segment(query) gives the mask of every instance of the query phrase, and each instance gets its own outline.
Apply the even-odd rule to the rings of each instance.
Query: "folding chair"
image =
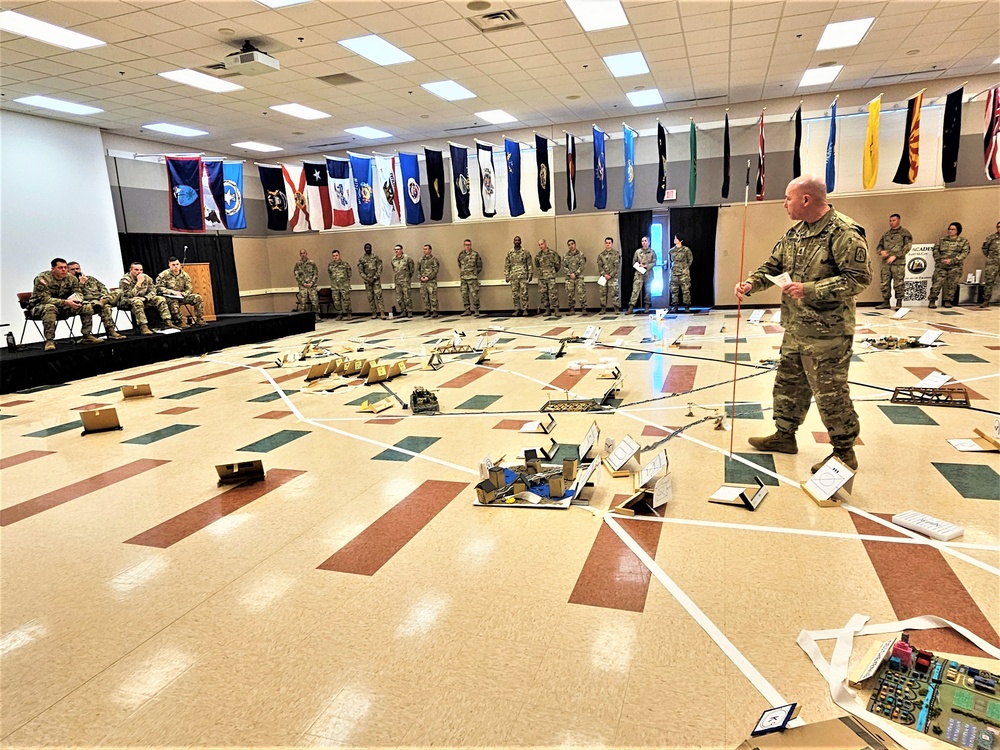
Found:
[[[325,314],[332,315],[334,311],[334,306],[332,292],[331,288],[327,287],[317,289],[318,295],[319,310],[322,317]]]
[[[33,316],[29,304],[32,293],[30,292],[17,293],[18,303],[22,310],[24,317],[24,322],[21,335],[18,344],[22,345],[29,320],[34,325],[40,337],[44,340],[44,330],[40,325],[41,319]],[[59,322],[65,322],[68,329],[70,338],[75,336],[73,325],[73,321],[76,316],[64,313],[59,313],[57,317],[57,330]]]

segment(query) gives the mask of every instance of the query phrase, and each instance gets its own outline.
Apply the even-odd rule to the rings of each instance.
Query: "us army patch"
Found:
[[[855,262],[862,263],[866,261],[867,257],[867,253],[864,247],[858,247],[855,252]]]

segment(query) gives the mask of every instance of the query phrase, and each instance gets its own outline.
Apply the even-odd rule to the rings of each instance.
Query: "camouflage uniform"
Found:
[[[299,260],[294,267],[294,275],[298,285],[297,300],[297,311],[312,311],[315,315],[317,322],[320,318],[319,311],[318,290],[317,286],[319,272],[316,263],[311,260]]]
[[[28,303],[31,318],[42,319],[45,342],[54,341],[58,317],[66,318],[80,315],[82,332],[85,337],[92,335],[93,315],[93,305],[84,301],[80,308],[73,309],[65,301],[74,294],[78,294],[81,300],[84,299],[79,281],[76,276],[70,273],[60,282],[51,270],[40,273],[34,280],[33,291]]]
[[[438,316],[438,285],[437,278],[440,267],[440,261],[432,255],[423,255],[417,263],[417,276],[422,279],[426,277],[427,281],[421,281],[421,295],[426,315]]]
[[[904,299],[906,256],[912,247],[912,236],[910,232],[902,227],[894,229],[890,228],[882,236],[876,248],[882,263],[881,268],[881,292],[884,306],[888,306],[891,300],[890,287],[895,291],[896,306],[900,307]],[[895,260],[890,264],[887,259],[895,255]],[[884,257],[880,254],[884,251],[888,254]]]
[[[562,259],[558,252],[548,247],[545,251],[540,251],[536,256],[534,262],[535,266],[538,271],[540,300],[539,305],[540,313],[548,310],[554,313],[558,313],[559,307],[557,280],[557,274],[562,266]]]
[[[669,251],[670,273],[670,301],[672,305],[676,306],[681,304],[686,307],[690,307],[690,289],[691,283],[690,268],[693,262],[693,252],[683,243],[680,247],[672,246]]]
[[[798,301],[787,295],[782,296],[781,322],[785,330],[780,350],[780,359],[773,389],[774,419],[779,431],[793,434],[802,422],[814,397],[835,452],[851,452],[861,428],[851,400],[848,377],[855,323],[855,297],[871,283],[871,271],[864,231],[855,221],[831,208],[829,212],[811,226],[802,221],[795,224],[775,246],[769,258],[746,279],[752,286],[751,293],[768,288],[772,284],[764,276],[788,272],[792,281],[803,283],[804,298]]]
[[[110,334],[116,331],[111,306],[116,303],[117,294],[113,295],[103,283],[93,276],[83,276],[83,280],[80,280],[80,293],[84,302],[90,303],[95,312],[100,315],[106,331]]]
[[[985,263],[983,301],[984,306],[989,305],[1000,279],[1000,232],[996,232],[986,238],[982,246],[982,251],[985,257]]]
[[[569,310],[574,311],[579,303],[581,308],[586,309],[586,291],[583,273],[586,262],[586,256],[577,249],[568,251],[563,260],[563,269],[566,273],[565,288],[566,288]],[[576,277],[571,279],[571,275]]]
[[[932,253],[935,263],[931,288],[929,294],[930,305],[936,305],[938,294],[943,290],[942,301],[945,306],[951,307],[962,278],[964,260],[971,253],[971,246],[966,238],[959,236],[955,238],[943,237],[935,245]],[[942,262],[949,258],[951,262],[948,266]]]
[[[190,276],[182,269],[176,275],[168,268],[159,274],[156,279],[156,291],[165,299],[173,321],[186,328],[186,324],[182,319],[180,313],[180,304],[193,305],[197,325],[204,325],[204,307],[201,295],[193,293]],[[177,292],[183,295],[182,297],[170,297],[166,293],[171,291]]]
[[[384,304],[382,287],[380,279],[383,268],[383,263],[381,258],[373,254],[363,254],[359,260],[357,266],[365,287],[372,317],[379,315],[384,315]]]
[[[617,250],[612,248],[603,250],[598,256],[597,261],[598,274],[602,276],[607,275],[611,277],[604,286],[599,286],[599,294],[601,306],[601,312],[610,307],[612,311],[617,310],[619,302],[619,283],[620,257]]]
[[[328,265],[328,274],[330,279],[332,303],[338,318],[345,316],[349,318],[352,314],[351,297],[351,282],[352,270],[348,262],[342,259],[338,261],[331,261]]]
[[[400,316],[412,317],[412,294],[411,283],[415,268],[415,262],[405,254],[398,258],[394,256],[391,260],[395,288],[396,302]]]
[[[171,322],[170,312],[163,297],[156,294],[153,278],[143,273],[136,279],[129,272],[118,281],[119,295],[116,305],[121,309],[132,311],[136,326],[149,326],[145,312],[145,307],[156,307],[162,320],[165,324]]]
[[[458,256],[462,301],[465,311],[473,311],[478,314],[480,307],[480,285],[479,276],[483,269],[483,262],[479,253],[473,249],[467,252],[463,249]]]
[[[528,284],[533,278],[532,258],[529,252],[522,247],[518,249],[513,247],[506,255],[504,269],[505,280],[510,284],[514,309],[516,314],[522,314],[527,311],[528,303]]]
[[[641,247],[635,251],[633,258],[633,266],[638,263],[647,269],[644,275],[636,271],[633,283],[633,287],[630,299],[630,309],[634,308],[639,302],[641,294],[645,288],[645,303],[647,309],[651,307],[651,286],[654,274],[653,270],[657,262],[657,256],[651,248],[643,250]]]

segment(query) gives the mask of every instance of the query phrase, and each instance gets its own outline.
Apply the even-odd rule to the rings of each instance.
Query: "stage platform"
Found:
[[[257,343],[290,335],[310,332],[315,329],[313,313],[281,313],[277,314],[250,314],[220,315],[216,321],[204,327],[195,327],[174,333],[143,336],[132,330],[122,331],[128,339],[94,344],[73,343],[72,339],[57,339],[55,352],[42,352],[43,343],[27,344],[15,353],[0,348],[0,392],[5,394],[40,387],[56,385],[93,376],[182,357],[197,356],[234,346]]]

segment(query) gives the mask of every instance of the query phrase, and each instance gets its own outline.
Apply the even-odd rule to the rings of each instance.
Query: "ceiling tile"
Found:
[[[527,23],[533,26],[556,21],[571,20],[576,27],[576,31],[581,31],[580,27],[569,8],[562,0],[554,2],[539,2],[522,6],[516,10],[517,14]]]
[[[459,20],[463,17],[458,13],[446,2],[439,0],[439,1],[420,5],[415,7],[404,7],[398,12],[414,23],[423,26]]]

